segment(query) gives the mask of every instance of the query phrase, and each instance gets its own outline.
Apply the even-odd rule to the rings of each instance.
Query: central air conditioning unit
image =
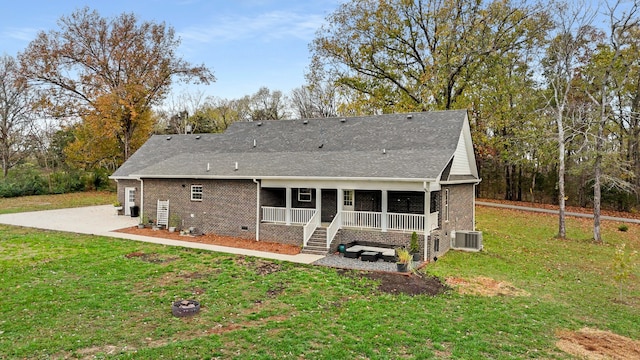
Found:
[[[452,233],[452,249],[471,251],[479,251],[483,249],[482,240],[482,232],[478,231],[456,231]]]

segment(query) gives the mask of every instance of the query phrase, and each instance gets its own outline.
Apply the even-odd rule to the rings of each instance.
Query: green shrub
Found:
[[[622,224],[618,226],[618,230],[622,232],[627,232],[629,228],[628,227],[626,224]]]

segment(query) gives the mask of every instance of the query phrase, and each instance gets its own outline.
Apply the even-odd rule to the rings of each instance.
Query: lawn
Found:
[[[446,358],[455,359],[572,358],[555,346],[559,332],[590,327],[640,340],[640,271],[637,258],[620,300],[612,268],[617,244],[627,243],[627,250],[640,250],[640,225],[630,225],[627,232],[618,231],[616,223],[604,222],[604,246],[590,242],[590,221],[578,219],[568,220],[569,240],[555,240],[556,217],[483,207],[477,208],[477,226],[483,233],[485,249],[481,254],[452,251],[423,270],[442,279],[486,277],[510,284],[519,294],[502,296],[464,295],[453,289],[435,297],[394,295],[378,292],[373,281],[332,269],[100,237],[34,230],[0,225],[0,359],[29,358],[87,358],[272,359],[276,358],[355,359]],[[190,318],[176,318],[171,315],[171,302],[182,298],[196,299],[203,305],[200,314]]]
[[[0,214],[14,213],[30,211],[48,210],[53,209],[77,207],[112,204],[116,201],[116,196],[114,192],[102,191],[95,191],[91,192],[85,192],[64,194],[31,196],[8,198],[4,198],[0,197]]]

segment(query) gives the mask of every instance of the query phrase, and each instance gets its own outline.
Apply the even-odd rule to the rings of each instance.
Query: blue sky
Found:
[[[0,0],[0,11],[3,15],[0,24],[0,53],[15,56],[25,48],[38,32],[57,29],[57,21],[61,16],[71,14],[74,10],[87,6],[98,11],[104,17],[112,17],[125,12],[134,12],[140,20],[164,22],[173,27],[182,41],[178,54],[193,64],[204,64],[214,71],[217,81],[211,85],[197,88],[208,95],[231,99],[254,93],[262,86],[288,93],[292,89],[304,84],[304,72],[309,63],[310,54],[308,45],[314,37],[315,32],[324,22],[325,17],[336,9],[342,1],[338,0],[130,0],[103,0],[97,1],[83,0]]]

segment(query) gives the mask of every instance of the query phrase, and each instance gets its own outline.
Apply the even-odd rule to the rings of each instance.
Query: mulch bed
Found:
[[[374,280],[381,282],[377,288],[381,292],[392,294],[421,295],[425,295],[434,296],[445,292],[449,287],[441,282],[438,278],[422,274],[408,274],[388,272],[374,271],[368,272],[364,271],[344,270],[338,270],[341,275],[363,277]]]
[[[227,236],[223,236],[211,234],[197,235],[199,236],[180,235],[178,231],[172,233],[167,230],[155,230],[148,228],[139,229],[137,226],[116,230],[118,232],[151,237],[170,239],[174,240],[206,244],[239,248],[282,254],[293,255],[299,254],[301,250],[299,246],[290,245],[263,241],[258,241]]]

